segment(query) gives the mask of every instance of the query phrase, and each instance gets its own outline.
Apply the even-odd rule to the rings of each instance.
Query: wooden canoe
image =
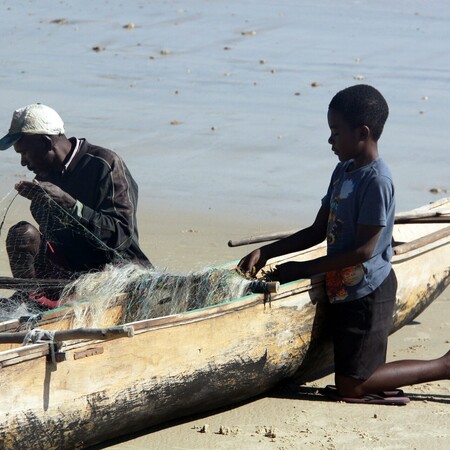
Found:
[[[131,323],[109,330],[93,330],[82,336],[76,334],[65,338],[12,348],[10,344],[0,344],[0,381],[2,388],[2,399],[0,407],[0,449],[57,449],[82,448],[174,419],[232,404],[265,392],[283,379],[294,377],[300,382],[314,379],[332,369],[332,349],[326,325],[327,307],[322,276],[284,284],[268,303],[263,295],[251,295],[214,306],[175,315]],[[395,245],[394,268],[399,282],[398,295],[392,332],[408,323],[424,310],[450,284],[450,228],[444,223],[407,223],[395,225],[394,235]],[[70,320],[61,309],[43,314],[39,328],[61,329],[61,318],[68,321],[62,328],[70,327]],[[326,246],[320,245],[312,249],[271,260],[269,266],[292,260],[304,260],[324,254]],[[19,322],[11,321],[0,325],[0,336],[18,328]],[[450,205],[450,199],[421,208],[422,213]]]

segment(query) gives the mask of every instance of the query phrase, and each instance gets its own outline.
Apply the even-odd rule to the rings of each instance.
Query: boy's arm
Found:
[[[329,208],[322,205],[318,213],[314,222],[311,226],[301,230],[291,236],[262,247],[253,251],[242,259],[239,263],[238,266],[242,272],[255,276],[259,271],[266,264],[267,260],[275,257],[309,248],[323,241],[326,236]]]
[[[302,262],[290,262],[277,266],[277,277],[283,283],[303,278],[308,278],[313,275],[341,269],[351,266],[363,263],[371,258],[382,229],[381,226],[364,225],[358,224],[357,227],[355,247],[347,252],[332,254],[308,261]]]

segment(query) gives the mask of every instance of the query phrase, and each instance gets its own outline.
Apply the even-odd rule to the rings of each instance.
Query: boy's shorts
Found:
[[[377,368],[386,361],[387,342],[393,319],[393,315],[396,298],[397,284],[395,273],[392,269],[390,274],[377,289],[367,296],[353,301],[331,304],[331,322],[334,346],[335,374],[346,376],[361,380],[367,380]]]

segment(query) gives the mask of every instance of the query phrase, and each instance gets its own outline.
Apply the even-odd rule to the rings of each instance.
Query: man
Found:
[[[152,265],[139,247],[136,214],[138,191],[137,185],[120,157],[112,151],[89,143],[84,139],[66,138],[63,120],[55,110],[42,104],[32,104],[14,111],[9,133],[0,140],[0,151],[13,146],[21,158],[21,164],[36,174],[33,182],[21,181],[15,187],[19,194],[31,201],[30,210],[40,229],[23,220],[9,230],[6,242],[13,277],[30,278],[64,278],[92,270],[99,270],[109,263],[133,262],[146,266]]]

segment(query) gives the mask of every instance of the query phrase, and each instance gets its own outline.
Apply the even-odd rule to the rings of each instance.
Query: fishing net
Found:
[[[85,274],[66,287],[63,294],[63,301],[72,306],[75,316],[73,327],[95,327],[108,326],[175,314],[217,304],[239,298],[246,294],[266,288],[262,282],[249,281],[233,270],[217,269],[207,269],[197,272],[177,274],[145,268],[132,264],[117,266],[109,265],[101,272]]]
[[[212,269],[182,274],[147,268],[131,263],[100,241],[73,216],[40,192],[36,186],[36,200],[31,200],[31,215],[35,230],[39,227],[40,248],[36,256],[23,251],[30,243],[31,236],[26,233],[18,233],[12,241],[10,230],[6,239],[2,231],[2,264],[8,261],[8,255],[21,254],[11,264],[12,273],[19,278],[0,277],[1,287],[13,290],[13,295],[0,299],[0,321],[37,314],[43,310],[62,304],[72,306],[74,314],[72,327],[101,327],[169,315],[213,305],[238,298],[249,292],[264,292],[265,287],[261,282],[249,281],[234,270]],[[75,238],[82,245],[86,242],[112,254],[114,261],[98,270],[75,274],[68,272],[46,242],[57,243],[59,239]],[[1,202],[4,214],[0,229],[7,223],[6,218],[11,205],[17,200],[13,190]],[[46,303],[37,301],[42,298],[51,299]],[[43,245],[45,258],[41,262]]]

